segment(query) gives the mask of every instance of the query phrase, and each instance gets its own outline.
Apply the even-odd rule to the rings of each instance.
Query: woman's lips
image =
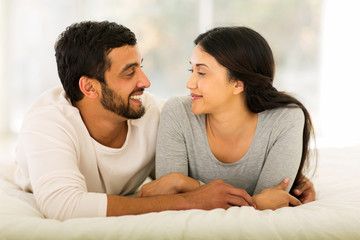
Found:
[[[194,101],[199,99],[203,97],[200,95],[196,95],[198,94],[191,93],[191,100]]]

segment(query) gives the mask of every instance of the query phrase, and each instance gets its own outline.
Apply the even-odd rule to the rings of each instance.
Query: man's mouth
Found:
[[[143,95],[133,95],[129,97],[131,98],[129,99],[140,100],[141,100],[141,96]]]
[[[129,98],[131,101],[140,105],[142,104],[142,96],[144,89],[138,89],[136,90],[131,93]]]
[[[191,100],[194,101],[199,99],[203,97],[200,95],[196,95],[198,94],[191,93]]]

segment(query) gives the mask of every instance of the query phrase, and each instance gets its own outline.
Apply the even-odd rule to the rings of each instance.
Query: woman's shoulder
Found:
[[[279,124],[287,124],[297,122],[304,122],[304,114],[303,110],[299,107],[295,105],[288,105],[288,106],[276,108],[262,112],[263,118],[269,122]]]
[[[183,112],[184,110],[187,111],[191,111],[191,107],[192,103],[191,102],[191,98],[188,96],[176,96],[169,98],[165,103],[162,111],[168,111],[179,112],[179,111]]]
[[[198,122],[202,120],[203,116],[199,115],[195,115],[192,111],[192,105],[191,98],[188,96],[176,96],[168,99],[165,103],[162,110],[161,114],[161,118],[187,125],[191,122]]]
[[[282,107],[280,107],[265,111],[269,113],[266,114],[272,115],[283,116],[281,117],[288,116],[294,116],[298,117],[302,115],[303,115],[303,113],[302,109],[298,106],[294,104],[292,104]]]

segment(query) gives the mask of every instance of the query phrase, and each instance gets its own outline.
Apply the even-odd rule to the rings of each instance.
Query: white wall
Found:
[[[339,1],[325,0],[323,6],[322,30],[321,53],[321,70],[320,101],[320,112],[319,127],[321,131],[322,141],[327,144],[338,146],[353,144],[360,141],[360,39],[360,1],[345,0]]]

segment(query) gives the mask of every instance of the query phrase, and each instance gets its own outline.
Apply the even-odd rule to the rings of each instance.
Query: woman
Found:
[[[162,111],[159,129],[156,156],[156,178],[163,177],[166,189],[158,184],[147,195],[176,193],[190,191],[203,184],[219,178],[236,187],[244,189],[255,198],[256,204],[264,209],[277,207],[260,203],[256,199],[268,189],[278,185],[283,179],[288,177],[290,181],[287,191],[294,185],[300,185],[304,179],[303,171],[309,157],[309,141],[313,131],[311,120],[308,111],[299,101],[284,92],[277,91],[273,86],[275,65],[271,49],[264,38],[256,32],[246,27],[223,27],[213,29],[198,36],[190,62],[192,74],[186,85],[192,96],[169,98]],[[143,190],[140,194],[145,195]]]

